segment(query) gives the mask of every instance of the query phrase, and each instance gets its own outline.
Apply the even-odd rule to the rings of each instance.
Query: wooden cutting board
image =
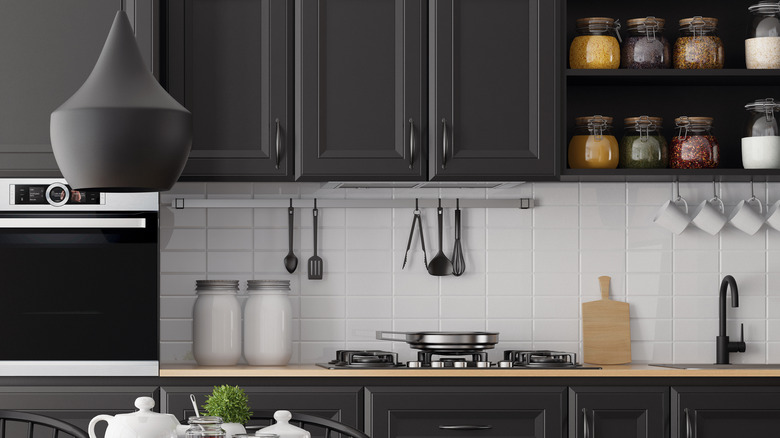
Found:
[[[601,276],[599,280],[601,292],[601,300],[582,303],[584,362],[594,364],[623,364],[631,362],[630,326],[629,319],[629,303],[610,300],[609,296],[610,276]]]

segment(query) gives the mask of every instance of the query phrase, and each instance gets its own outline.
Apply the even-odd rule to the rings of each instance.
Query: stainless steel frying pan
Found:
[[[407,342],[412,348],[424,350],[479,350],[492,349],[498,343],[499,333],[493,332],[407,332],[385,331],[376,331],[376,339],[380,340],[399,341]]]

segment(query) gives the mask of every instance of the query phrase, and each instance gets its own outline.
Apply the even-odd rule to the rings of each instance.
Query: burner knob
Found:
[[[442,368],[444,367],[444,363],[441,361],[431,361],[430,366],[433,368]]]
[[[476,362],[476,367],[479,368],[489,368],[491,367],[491,363],[487,361],[480,361]]]
[[[453,363],[453,367],[458,368],[466,368],[468,364],[464,361],[456,361],[454,362]]]
[[[498,366],[501,368],[512,368],[513,366],[511,361],[505,360],[503,361],[498,362]]]
[[[420,368],[422,367],[422,363],[419,361],[408,361],[407,363],[407,367],[410,368]]]

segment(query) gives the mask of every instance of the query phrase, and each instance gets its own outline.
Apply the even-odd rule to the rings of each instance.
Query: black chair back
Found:
[[[56,438],[89,438],[86,432],[67,422],[54,418],[38,414],[20,411],[6,410],[0,410],[0,438],[35,438],[43,433],[48,433],[45,436]],[[19,435],[21,430],[24,430],[25,435]],[[35,433],[39,430],[39,434]]]

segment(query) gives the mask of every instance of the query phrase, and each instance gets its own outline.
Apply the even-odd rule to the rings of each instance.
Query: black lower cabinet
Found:
[[[570,387],[569,392],[569,415],[570,421],[569,438],[669,438],[669,389],[665,387]]]
[[[0,387],[0,409],[17,410],[30,412],[45,415],[66,421],[86,431],[90,420],[97,415],[104,414],[112,415],[131,412],[135,411],[134,403],[137,397],[146,396],[154,398],[156,402],[155,410],[159,404],[159,397],[158,388],[153,386],[130,386],[124,387],[109,386],[91,387],[87,386],[69,387],[19,386],[21,387]],[[95,428],[96,435],[102,437],[107,426],[106,422],[99,422]],[[9,429],[7,437],[20,436],[27,436],[26,431],[22,434],[16,435]],[[9,428],[14,426],[9,424]]]
[[[525,387],[507,388],[485,387],[463,388],[421,387],[367,387],[366,433],[373,438],[450,437],[506,437],[563,438],[565,431],[565,413],[566,387]]]
[[[780,388],[748,387],[672,387],[672,438],[721,438],[750,437],[771,437],[780,435]]]
[[[352,387],[341,386],[337,387],[262,387],[241,385],[249,399],[250,406],[253,412],[284,410],[316,416],[337,421],[362,430],[363,426],[362,417],[363,402],[362,387],[358,386]],[[180,421],[185,422],[188,417],[195,415],[189,395],[194,394],[199,406],[205,404],[206,396],[211,394],[213,386],[169,387],[163,386],[161,390],[161,412],[174,414]],[[313,437],[325,436],[324,431],[316,428],[306,429],[311,432]],[[269,425],[269,421],[251,420],[248,425]]]

